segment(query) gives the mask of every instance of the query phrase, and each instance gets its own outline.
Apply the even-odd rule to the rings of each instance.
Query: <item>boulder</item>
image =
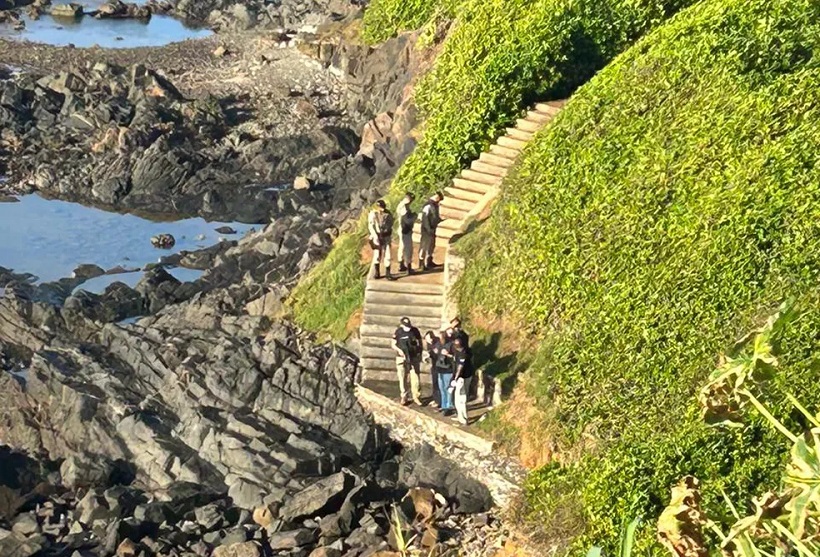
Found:
[[[249,542],[236,543],[228,545],[222,545],[213,550],[213,557],[261,557],[262,553],[261,548],[258,543],[251,541]]]
[[[290,522],[308,517],[323,516],[339,510],[348,492],[354,487],[356,478],[346,472],[342,471],[321,480],[306,488],[284,503],[280,511],[280,517],[284,520]]]
[[[315,543],[318,538],[317,534],[315,530],[303,528],[295,530],[275,533],[270,535],[269,544],[273,551],[278,551],[287,550]]]
[[[97,486],[106,486],[113,471],[113,467],[110,461],[102,457],[96,456],[87,456],[82,454],[78,454],[67,457],[61,465],[60,470],[63,485],[70,488]]]
[[[70,3],[68,4],[58,4],[52,7],[50,14],[54,17],[59,18],[77,18],[82,16],[84,12],[82,4]]]
[[[310,553],[308,557],[342,557],[342,551],[332,547],[326,546],[324,547],[320,547],[315,549]]]
[[[293,190],[309,190],[312,186],[311,181],[307,177],[303,176],[299,176],[294,179],[293,186]]]
[[[170,234],[164,233],[152,237],[150,241],[152,245],[156,248],[164,249],[168,249],[172,248],[175,244],[175,240],[174,236]]]

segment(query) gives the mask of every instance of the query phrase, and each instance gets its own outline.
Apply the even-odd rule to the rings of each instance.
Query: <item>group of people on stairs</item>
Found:
[[[384,276],[389,280],[395,280],[391,270],[391,260],[392,242],[395,219],[383,200],[378,200],[368,216],[368,226],[369,242],[373,252],[373,277],[377,279],[381,278],[381,265],[384,264]],[[436,229],[442,220],[438,206],[444,197],[443,193],[437,191],[421,208],[421,234],[418,257],[418,270],[430,270],[438,265],[432,260],[435,248]],[[405,272],[409,275],[414,273],[413,266],[413,229],[418,216],[412,209],[411,205],[415,198],[414,194],[407,192],[395,211],[399,222],[399,240],[398,244],[399,272]]]
[[[469,342],[469,336],[463,329],[459,318],[454,318],[448,327],[441,329],[437,335],[432,331],[427,331],[423,337],[417,327],[413,326],[409,318],[403,317],[393,336],[392,347],[396,353],[396,362],[400,393],[400,401],[402,405],[409,405],[408,382],[413,402],[421,407],[420,378],[422,360],[429,364],[433,388],[433,400],[430,404],[446,416],[451,416],[464,426],[468,424],[467,403],[474,372]]]

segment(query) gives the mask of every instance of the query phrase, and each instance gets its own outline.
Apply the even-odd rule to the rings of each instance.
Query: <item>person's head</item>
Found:
[[[407,317],[402,317],[400,321],[400,325],[404,330],[408,330],[412,327],[411,320]]]
[[[455,330],[451,327],[448,327],[446,330],[446,334],[447,338],[453,338],[455,334]]]
[[[406,192],[404,199],[405,202],[410,203],[415,200],[415,195],[411,192]]]
[[[432,330],[428,330],[424,335],[424,341],[428,343],[430,343],[434,341],[436,337],[435,336],[434,332]]]
[[[375,208],[380,211],[384,211],[386,209],[386,205],[384,201],[382,200],[378,200],[375,205]]]
[[[459,317],[454,317],[450,322],[450,327],[457,331],[461,329],[461,322]]]
[[[446,340],[447,338],[446,329],[442,328],[439,332],[439,338],[442,342]]]
[[[444,199],[444,195],[441,191],[437,191],[430,199],[435,202],[439,203]]]
[[[459,351],[463,349],[463,344],[461,339],[459,338],[455,338],[453,342],[454,349],[455,351]]]

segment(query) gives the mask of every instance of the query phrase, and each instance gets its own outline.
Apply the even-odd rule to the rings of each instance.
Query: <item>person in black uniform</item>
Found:
[[[445,345],[441,339],[431,330],[425,333],[424,338],[426,349],[427,361],[430,365],[431,376],[433,395],[432,407],[441,408],[441,394],[436,364],[441,347]]]
[[[462,324],[459,317],[454,317],[450,322],[450,329],[452,330],[451,337],[451,341],[453,341],[457,338],[461,340],[462,346],[469,352],[469,336],[466,331],[462,328]]]
[[[414,327],[408,317],[402,317],[399,326],[394,333],[391,345],[396,353],[396,366],[400,390],[400,401],[403,406],[409,403],[407,388],[408,374],[413,403],[422,406],[420,398],[420,378],[419,378],[421,358],[423,350],[421,333],[418,328]]]
[[[463,344],[460,338],[456,338],[453,342],[453,353],[455,372],[453,379],[453,384],[455,388],[454,394],[456,413],[456,418],[463,426],[468,424],[467,404],[468,394],[474,373],[470,353]]]

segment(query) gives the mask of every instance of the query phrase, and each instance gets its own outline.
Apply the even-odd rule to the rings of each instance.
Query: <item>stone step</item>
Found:
[[[453,196],[446,196],[442,201],[440,205],[441,208],[455,209],[461,211],[468,212],[474,208],[478,200],[479,200],[484,196],[476,194],[472,192],[468,192],[471,198],[469,200]],[[467,190],[457,190],[459,194]],[[445,196],[448,192],[445,189]]]
[[[468,180],[492,186],[496,186],[500,183],[501,179],[500,177],[469,169],[464,169],[461,173],[461,177]]]
[[[470,168],[475,171],[483,173],[500,177],[504,177],[507,172],[507,167],[501,167],[491,163],[487,163],[480,160],[474,160],[471,164]]]
[[[395,281],[390,281],[382,279],[377,280],[373,279],[368,280],[366,290],[369,291],[385,293],[400,293],[404,294],[413,293],[444,296],[444,276],[443,272],[425,272],[413,275],[407,276]],[[443,262],[443,256],[440,257]]]
[[[365,303],[386,304],[391,304],[396,305],[405,304],[414,307],[441,307],[443,300],[443,296],[437,292],[430,293],[414,292],[394,292],[372,291],[365,291]],[[376,311],[379,306],[372,308]]]
[[[395,367],[391,370],[375,370],[368,372],[364,379],[367,385],[380,385],[382,390],[394,390],[398,392],[398,375]],[[429,390],[432,383],[432,377],[428,370],[422,369],[419,379],[422,386]],[[422,397],[428,396],[423,388]]]
[[[369,379],[374,373],[383,372],[387,372],[382,376],[387,377],[387,373],[392,373],[393,380],[397,380],[396,362],[394,357],[390,357],[386,358],[382,357],[364,357],[359,360],[364,370],[364,374],[365,379]]]
[[[474,203],[480,201],[492,188],[492,186],[463,178],[455,178],[453,181],[453,186],[447,187],[444,191],[445,195]]]
[[[487,152],[482,152],[478,160],[481,162],[503,168],[508,168],[514,164],[514,160],[510,158]]]
[[[411,306],[400,303],[394,303],[390,304],[384,303],[379,303],[369,307],[365,307],[364,311],[365,315],[396,316],[396,325],[397,327],[399,318],[406,316],[412,318],[422,318],[426,317],[435,318],[441,316],[441,306]]]
[[[536,122],[525,119],[516,119],[516,129],[534,133],[540,130],[544,126],[540,122]]]
[[[447,206],[442,203],[440,207],[440,215],[444,218],[450,220],[454,220],[463,221],[464,219],[472,208],[468,209],[464,209],[451,206]]]
[[[381,346],[362,346],[360,353],[360,359],[378,359],[395,360],[396,353],[388,342],[383,342]]]
[[[518,148],[507,147],[497,144],[495,144],[490,147],[490,153],[499,157],[503,157],[512,162],[514,162],[520,153],[520,149]]]
[[[531,140],[534,135],[532,132],[515,128],[507,128],[507,136],[513,139],[519,140],[525,144]],[[499,141],[500,144],[504,144],[502,143]]]
[[[544,113],[536,111],[531,110],[526,113],[526,121],[537,122],[542,126],[552,120],[553,116],[552,114]]]
[[[501,136],[497,141],[497,145],[505,148],[521,150],[526,146],[528,138],[521,139],[516,137],[508,136]]]
[[[392,339],[394,333],[398,326],[398,318],[394,324],[367,323],[363,323],[360,327],[360,334],[362,338],[368,337],[375,340],[367,343],[371,345],[379,343],[377,339]],[[435,327],[428,327],[423,330],[420,326],[419,328],[423,334],[428,329],[435,329]]]
[[[376,315],[369,313],[363,316],[362,324],[373,325],[391,326],[395,330],[399,325],[395,316]],[[426,317],[411,319],[412,323],[424,333],[428,330],[439,331],[443,324],[440,316],[436,318]],[[369,338],[363,338],[361,341],[362,345],[372,344]],[[381,338],[376,344],[382,344]]]
[[[551,101],[544,103],[536,103],[535,110],[548,114],[554,115],[558,113],[564,105],[566,101]]]

